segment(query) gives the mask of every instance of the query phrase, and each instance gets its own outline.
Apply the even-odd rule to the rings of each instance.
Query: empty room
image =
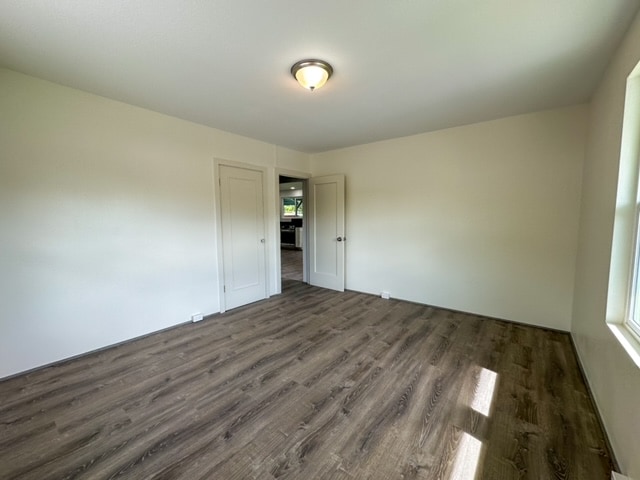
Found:
[[[0,4],[0,479],[241,479],[640,480],[640,4],[637,0],[343,1],[186,1],[6,0]]]

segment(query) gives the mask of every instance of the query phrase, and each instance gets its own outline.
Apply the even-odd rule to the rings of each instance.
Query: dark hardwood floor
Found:
[[[281,248],[281,277],[284,279],[303,281],[303,251],[301,250],[286,248]]]
[[[609,480],[612,461],[566,334],[351,292],[337,293],[286,280],[283,295],[74,360],[0,382],[0,478],[5,479],[278,479],[556,479]]]

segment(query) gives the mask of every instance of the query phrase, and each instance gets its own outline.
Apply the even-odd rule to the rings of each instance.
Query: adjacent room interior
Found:
[[[455,479],[640,478],[640,302],[639,191],[640,138],[640,5],[634,0],[604,1],[386,2],[231,2],[23,2],[10,0],[0,10],[0,478],[37,480],[66,478]]]
[[[280,220],[281,275],[282,279],[304,282],[304,247],[305,243],[304,216],[304,191],[306,182],[302,179],[279,175],[279,188],[281,201]]]

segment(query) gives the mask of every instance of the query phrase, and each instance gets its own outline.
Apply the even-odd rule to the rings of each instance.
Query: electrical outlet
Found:
[[[386,299],[390,299],[390,293],[386,291],[382,291],[381,294],[381,298]]]
[[[193,322],[197,322],[203,320],[203,314],[199,313],[198,313],[191,315],[191,321]]]

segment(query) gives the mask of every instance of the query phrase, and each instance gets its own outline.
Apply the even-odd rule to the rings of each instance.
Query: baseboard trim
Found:
[[[164,332],[191,324],[195,324],[191,321],[186,321],[168,327],[131,338],[112,344],[106,345],[102,347],[58,360],[22,371],[0,378],[0,383],[7,381],[20,376],[31,374],[44,369],[60,367],[79,358],[83,358],[98,354],[110,349],[119,347],[135,341],[139,340]],[[203,318],[205,319],[216,314],[207,315]]]
[[[390,300],[396,300],[411,304],[419,305],[459,314],[468,315],[472,315],[478,317],[512,324],[527,327],[531,327],[541,329],[546,331],[570,335],[570,331],[557,328],[512,320],[499,317],[496,317],[480,313],[460,310],[447,307],[424,303],[412,300],[391,296]],[[378,298],[380,298],[379,294],[351,289],[345,289],[345,291],[368,295]]]
[[[608,432],[590,384],[584,368],[582,359],[577,348],[573,335],[569,333],[571,347],[577,360],[578,367],[584,383],[586,386],[590,401],[596,414],[599,423],[604,434],[606,444],[609,451],[610,457],[616,472],[620,472],[620,465],[617,459],[610,440],[610,436]]]

